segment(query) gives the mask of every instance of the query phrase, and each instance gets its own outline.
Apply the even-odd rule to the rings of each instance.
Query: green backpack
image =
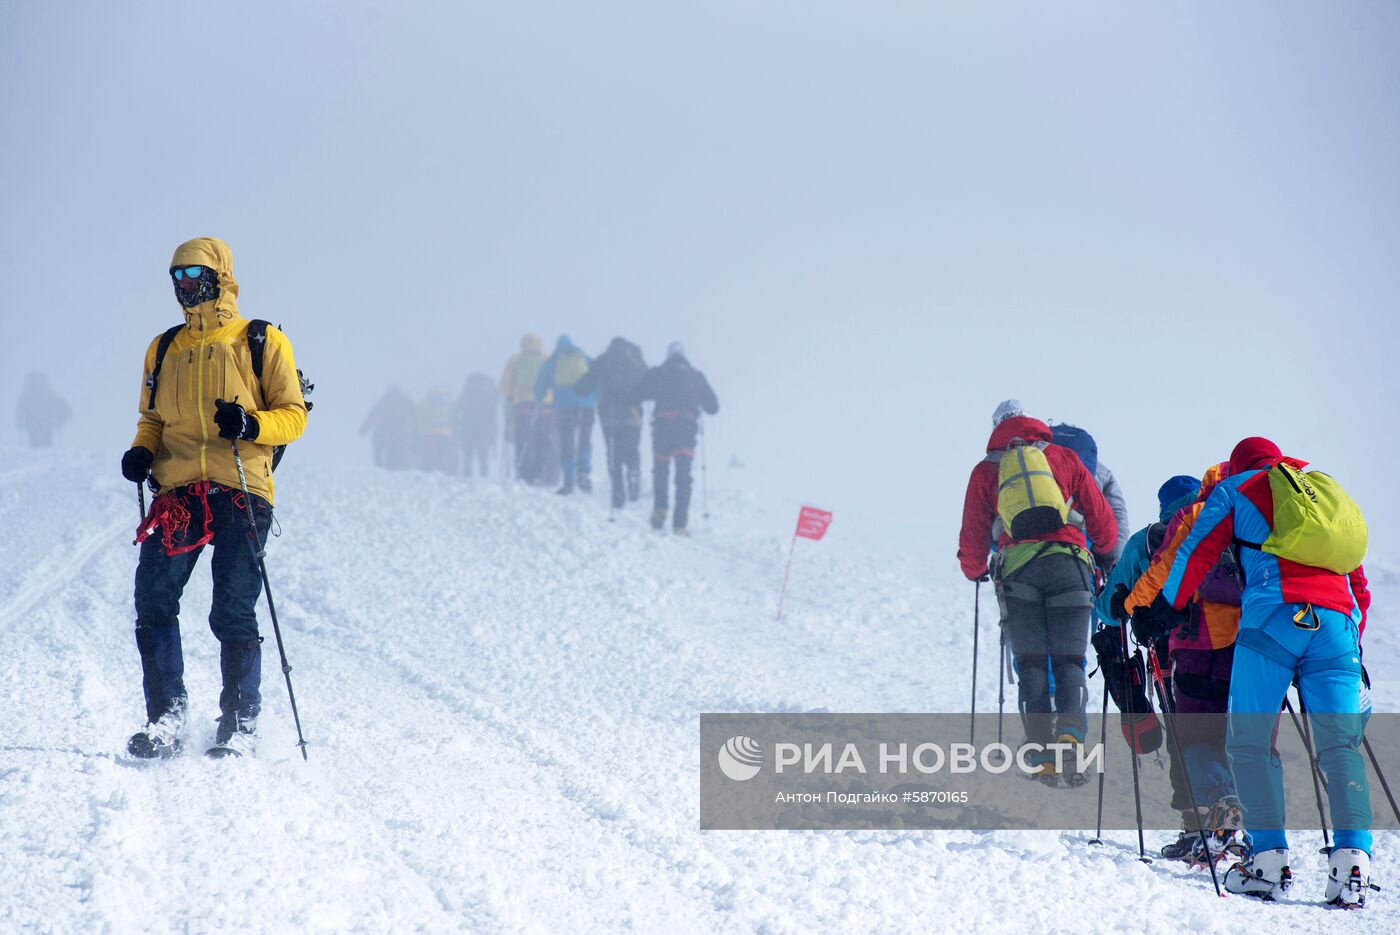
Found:
[[[1245,546],[1266,552],[1295,563],[1328,570],[1338,574],[1348,574],[1361,565],[1368,548],[1368,529],[1360,508],[1333,478],[1321,472],[1303,472],[1285,463],[1279,463],[1267,471],[1274,508],[1273,531],[1263,543],[1240,542]]]
[[[567,388],[575,385],[588,371],[589,367],[583,354],[577,350],[559,354],[555,361],[554,380],[556,385]]]
[[[1042,449],[1033,445],[1018,445],[999,453],[998,459],[997,515],[1013,539],[1023,539],[1052,532],[1064,526],[1069,520],[1069,508]]]

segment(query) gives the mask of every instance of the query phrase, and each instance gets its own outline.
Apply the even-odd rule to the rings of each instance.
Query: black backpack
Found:
[[[248,344],[254,376],[261,383],[264,364],[264,355],[267,328],[271,326],[267,320],[255,319],[249,322],[246,336]],[[152,371],[145,384],[148,391],[148,409],[154,409],[159,377],[165,356],[176,335],[186,326],[182,324],[173,326],[162,334],[157,347]],[[315,385],[307,379],[299,367],[297,375],[304,398],[314,391]],[[286,445],[273,446],[272,468],[275,472],[283,456]],[[314,404],[308,400],[305,405],[309,414]]]

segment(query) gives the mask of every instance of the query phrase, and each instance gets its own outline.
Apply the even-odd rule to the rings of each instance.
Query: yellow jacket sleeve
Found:
[[[150,392],[146,384],[153,368],[156,351],[160,339],[158,335],[150,344],[146,353],[138,405],[139,417],[137,431],[130,447],[144,447],[154,455],[159,453],[164,429],[164,423],[155,410],[147,408]]]
[[[279,329],[269,326],[266,333],[267,338],[261,382],[264,408],[250,413],[258,421],[259,431],[256,440],[258,444],[270,446],[286,445],[300,437],[305,428],[307,411],[290,341]]]

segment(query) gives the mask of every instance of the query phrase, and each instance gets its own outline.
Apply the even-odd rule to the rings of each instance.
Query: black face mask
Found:
[[[182,287],[181,283],[174,280],[173,269],[171,275],[176,297],[181,306],[188,309],[217,298],[220,294],[217,271],[210,267],[205,266],[194,288],[187,289]]]

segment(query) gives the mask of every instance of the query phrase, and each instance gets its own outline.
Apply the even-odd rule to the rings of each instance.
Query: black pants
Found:
[[[204,546],[173,556],[167,554],[159,531],[142,542],[135,579],[136,638],[142,661],[144,689],[149,720],[154,720],[170,708],[172,702],[185,696],[179,624],[180,599]],[[212,484],[207,498],[211,533],[213,593],[208,623],[215,637],[226,646],[255,648],[260,640],[255,608],[263,585],[252,542],[242,493]],[[251,494],[260,545],[264,544],[271,521],[271,508],[265,499]],[[256,678],[252,679],[250,704],[256,710]],[[191,526],[202,530],[203,518],[192,516]]]
[[[603,432],[607,451],[609,475],[611,487],[611,505],[615,508],[621,508],[629,497],[635,500],[635,495],[630,495],[628,490],[635,491],[640,470],[641,424],[603,424]]]
[[[514,435],[516,477],[527,483],[535,483],[540,477],[549,446],[546,435],[547,420],[537,405],[529,402],[515,404],[513,416],[515,422]]]
[[[1066,730],[1082,740],[1086,726],[1087,683],[1085,654],[1088,643],[1093,590],[1088,565],[1074,556],[1058,552],[1033,559],[996,586],[1006,635],[1011,648],[1019,685],[1019,702],[1028,742],[1047,743]],[[1054,680],[1053,707],[1050,689],[1051,672]]]
[[[654,494],[655,511],[664,516],[667,510],[670,466],[674,461],[676,493],[672,524],[676,530],[687,526],[692,487],[692,469],[698,433],[698,422],[681,416],[666,418],[657,417],[652,423]]]

